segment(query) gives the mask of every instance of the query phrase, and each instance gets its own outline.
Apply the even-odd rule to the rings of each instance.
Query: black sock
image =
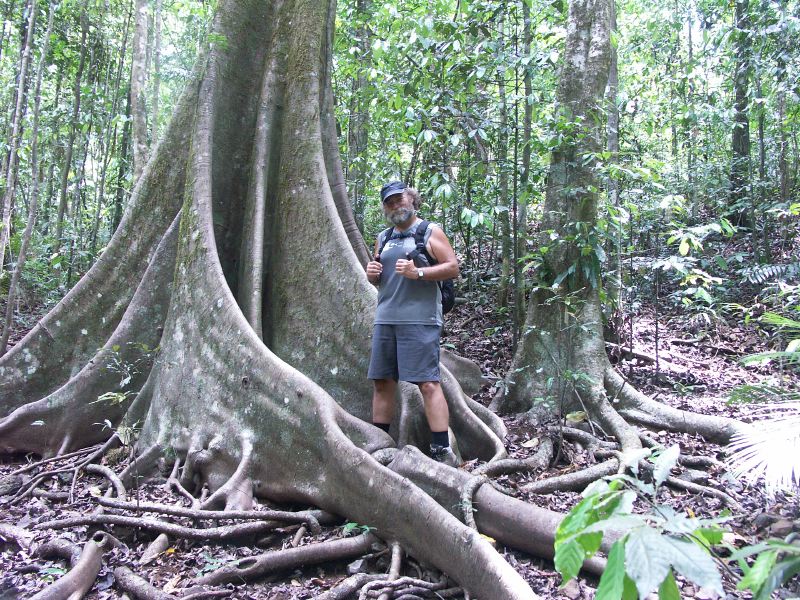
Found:
[[[449,440],[448,431],[446,430],[444,431],[434,432],[433,430],[431,433],[431,444],[444,447],[449,447]]]
[[[379,428],[388,433],[390,428],[390,424],[386,423],[380,423],[374,422],[373,425]]]

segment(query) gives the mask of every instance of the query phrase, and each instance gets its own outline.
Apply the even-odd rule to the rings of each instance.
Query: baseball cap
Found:
[[[380,193],[382,202],[386,202],[387,198],[393,195],[401,193],[407,188],[406,184],[400,181],[392,181],[387,183],[381,188]]]

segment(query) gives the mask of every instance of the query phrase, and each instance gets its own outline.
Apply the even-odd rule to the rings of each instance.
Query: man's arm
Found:
[[[369,282],[374,285],[378,285],[380,281],[382,270],[382,264],[374,259],[378,257],[378,240],[376,240],[373,254],[373,260],[369,261],[366,266],[366,274]]]
[[[422,268],[423,275],[422,279],[426,280],[437,281],[456,278],[459,274],[458,261],[447,237],[439,227],[433,227],[426,248],[431,257],[436,260],[438,264]],[[413,261],[401,260],[397,261],[396,269],[399,274],[410,279],[419,279],[418,273],[420,269],[413,264]]]

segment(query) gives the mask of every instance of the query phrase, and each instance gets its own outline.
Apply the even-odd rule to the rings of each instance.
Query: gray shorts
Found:
[[[439,341],[442,328],[438,325],[391,325],[375,324],[373,333],[371,357],[368,374],[368,379],[389,379],[417,383],[432,381],[440,382],[439,361]]]

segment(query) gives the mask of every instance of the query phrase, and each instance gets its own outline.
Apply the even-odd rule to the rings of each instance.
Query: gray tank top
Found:
[[[395,273],[395,264],[398,259],[405,259],[407,254],[415,249],[414,233],[420,221],[404,232],[394,231],[391,238],[387,241],[380,256],[380,261],[383,267],[378,290],[378,303],[374,324],[420,324],[441,326],[443,324],[440,287],[437,282],[426,280],[412,280]],[[430,224],[424,236],[424,243],[428,243],[434,224]],[[379,248],[389,230],[380,233],[378,243]]]

